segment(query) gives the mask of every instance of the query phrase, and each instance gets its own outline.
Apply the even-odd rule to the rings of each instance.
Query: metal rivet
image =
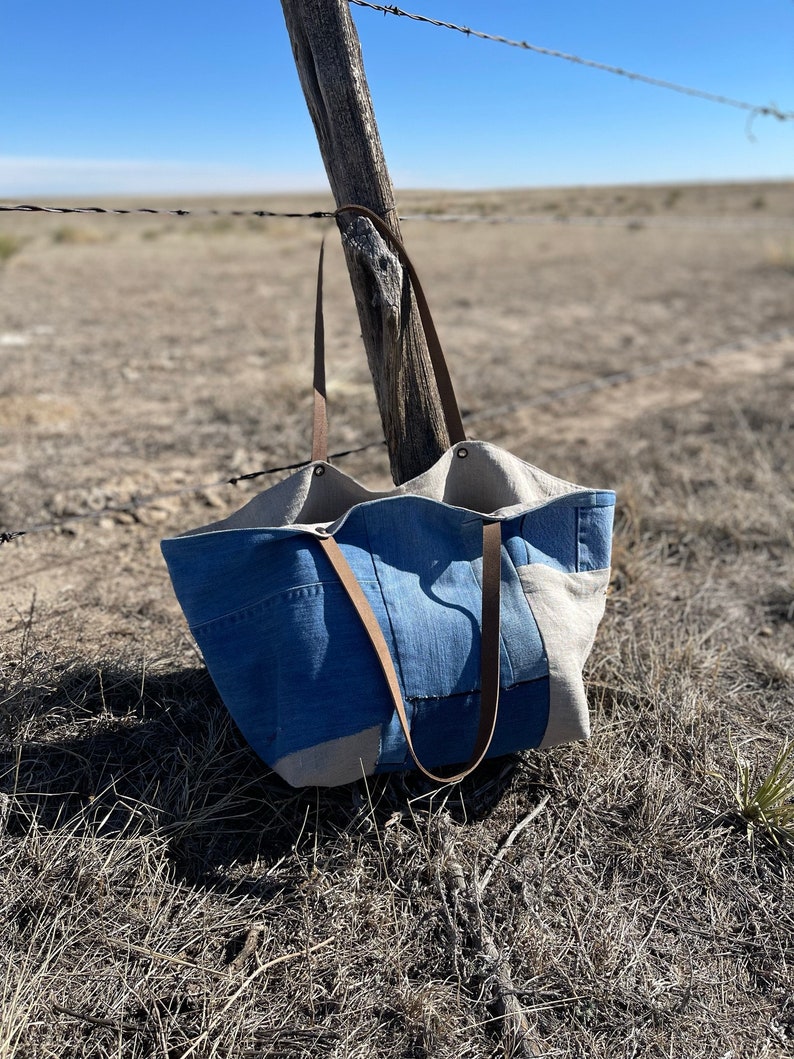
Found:
[[[464,447],[462,447],[457,450],[457,457],[464,458],[468,456],[468,450]]]
[[[314,468],[314,476],[322,476],[325,472],[325,468],[323,465],[319,465]]]

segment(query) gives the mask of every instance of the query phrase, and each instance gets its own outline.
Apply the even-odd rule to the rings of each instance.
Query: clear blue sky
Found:
[[[0,196],[19,198],[84,194],[310,190],[327,187],[314,133],[302,97],[278,0],[99,2],[95,0],[3,0],[0,48]],[[749,140],[746,114],[556,60],[354,7],[377,118],[393,180],[401,187],[483,187],[632,182],[783,178],[794,176],[794,123],[756,117]],[[754,102],[794,111],[794,0],[617,0],[601,3],[590,0],[404,0],[403,8]]]

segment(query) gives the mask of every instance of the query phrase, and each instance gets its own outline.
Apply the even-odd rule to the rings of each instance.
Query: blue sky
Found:
[[[278,0],[99,2],[95,0],[3,0],[0,48],[0,196],[15,198],[72,195],[319,190],[328,186],[300,88]],[[794,123],[756,117],[748,138],[746,113],[463,35],[353,7],[389,169],[397,186],[473,188],[631,182],[789,178],[794,176]],[[643,0],[606,2],[551,0],[404,0],[403,8],[757,103],[794,111],[794,0]]]

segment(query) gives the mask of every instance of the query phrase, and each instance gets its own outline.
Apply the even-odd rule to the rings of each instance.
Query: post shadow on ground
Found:
[[[309,817],[314,842],[330,847],[343,831],[378,830],[397,813],[408,817],[442,809],[460,824],[485,818],[495,810],[517,772],[529,787],[542,783],[532,764],[520,755],[487,760],[463,784],[439,788],[415,773],[385,775],[336,788],[291,788],[266,766],[245,743],[225,709],[205,667],[185,667],[147,674],[132,666],[84,664],[64,666],[62,676],[40,682],[38,692],[12,691],[0,722],[0,790],[11,796],[6,829],[12,835],[26,832],[34,818],[39,830],[91,832],[99,837],[121,836],[134,825],[164,835],[175,871],[188,882],[221,882],[225,868],[234,863],[273,863],[293,850]],[[38,733],[36,738],[23,737],[30,730]]]

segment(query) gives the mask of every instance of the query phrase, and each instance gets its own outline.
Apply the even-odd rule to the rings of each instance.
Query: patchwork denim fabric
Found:
[[[316,539],[319,530],[334,536],[375,614],[394,663],[416,751],[426,766],[447,766],[469,758],[479,721],[482,517],[501,522],[501,670],[498,720],[488,756],[587,737],[589,725],[581,671],[603,611],[609,567],[614,493],[583,488],[552,477],[487,442],[453,446],[426,474],[388,492],[373,493],[326,463],[311,464],[222,521],[161,543],[178,599],[223,700],[249,744],[263,760],[294,785],[336,785],[375,773],[414,767],[384,677],[360,619]]]

